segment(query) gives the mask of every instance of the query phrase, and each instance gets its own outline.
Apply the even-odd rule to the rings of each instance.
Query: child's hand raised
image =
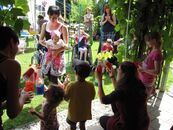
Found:
[[[71,82],[70,81],[70,76],[68,74],[65,78],[64,82],[67,83]]]
[[[66,75],[64,82],[63,81],[64,87],[70,82],[70,76],[68,75]]]

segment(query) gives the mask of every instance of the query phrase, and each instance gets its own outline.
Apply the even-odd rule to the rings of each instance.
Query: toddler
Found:
[[[34,108],[31,108],[30,111],[31,114],[36,116],[41,120],[40,125],[40,130],[58,130],[59,128],[59,124],[57,118],[57,113],[56,108],[60,103],[63,99],[64,95],[64,92],[62,88],[52,85],[50,85],[48,89],[45,91],[45,95],[43,96],[47,99],[43,102],[42,107],[42,108],[41,112],[37,112]]]
[[[46,55],[45,68],[51,60],[54,60],[56,70],[57,69],[60,67],[61,63],[61,55],[58,54],[66,49],[68,49],[68,45],[64,43],[65,42],[61,39],[60,38],[60,32],[57,30],[56,30],[52,32],[51,35],[51,39],[46,41],[43,43],[48,49],[48,51]]]

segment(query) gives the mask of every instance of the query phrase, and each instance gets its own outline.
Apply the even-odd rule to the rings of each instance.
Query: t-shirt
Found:
[[[73,122],[78,122],[88,120],[92,118],[91,113],[91,103],[95,96],[95,91],[93,83],[86,81],[82,82],[78,81],[74,82],[69,83],[65,90],[65,100],[69,101],[68,114],[68,119]]]
[[[154,63],[156,61],[161,62],[163,58],[162,55],[161,51],[159,50],[154,50],[156,51],[151,51],[144,61],[143,60],[142,66],[143,68],[148,69],[153,69],[155,68]],[[144,84],[152,84],[154,82],[155,78],[155,76],[149,74],[144,72],[142,72],[139,74],[140,78]]]
[[[107,52],[112,51],[113,51],[113,46],[111,45],[106,44],[108,43],[103,43],[102,48],[101,50],[104,51],[109,51]]]

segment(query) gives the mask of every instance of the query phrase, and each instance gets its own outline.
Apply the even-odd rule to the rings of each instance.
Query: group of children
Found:
[[[44,103],[42,105],[42,111],[38,113],[35,109],[31,108],[30,111],[31,114],[36,116],[41,119],[41,125],[40,123],[41,130],[50,130],[50,129],[54,130],[58,130],[59,128],[59,124],[57,118],[56,112],[56,108],[60,103],[63,99],[64,99],[69,102],[68,113],[67,118],[67,122],[70,126],[70,130],[76,130],[76,126],[77,122],[79,122],[79,126],[81,130],[85,130],[85,122],[90,119],[92,118],[91,113],[91,103],[95,96],[95,91],[94,84],[91,82],[85,80],[89,75],[91,71],[91,67],[90,66],[87,62],[80,60],[76,59],[73,63],[74,68],[76,77],[76,81],[70,81],[70,80],[69,76],[67,76],[62,84],[54,85],[50,85],[46,91],[45,92],[44,96],[46,99]]]
[[[91,68],[87,61],[80,60],[74,60],[73,66],[74,66],[75,73],[76,77],[76,81],[70,81],[69,76],[66,77],[65,81],[57,86],[53,85],[49,86],[48,90],[45,91],[45,95],[46,101],[43,105],[42,108],[42,112],[40,113],[37,112],[33,109],[30,110],[30,113],[35,115],[39,117],[41,120],[41,126],[42,130],[54,129],[58,129],[60,127],[59,126],[56,115],[56,108],[63,99],[64,99],[69,102],[68,113],[67,118],[67,122],[70,126],[70,130],[76,130],[76,126],[77,122],[79,122],[79,126],[81,130],[85,130],[85,122],[90,119],[92,118],[91,115],[91,103],[95,96],[95,91],[93,83],[85,80],[89,75],[91,70]],[[146,93],[147,93],[149,97],[150,95],[153,91],[154,87],[155,77],[159,74],[160,70],[161,60],[162,62],[162,56],[160,48],[161,40],[160,42],[160,37],[158,33],[148,33],[145,37],[146,42],[152,49],[149,55],[145,60],[142,65],[137,66],[138,68],[140,78],[146,88]],[[122,39],[120,39],[113,43],[109,38],[106,43],[103,44],[102,49],[103,52],[110,51],[114,50],[113,49],[112,43],[114,45],[118,45]]]

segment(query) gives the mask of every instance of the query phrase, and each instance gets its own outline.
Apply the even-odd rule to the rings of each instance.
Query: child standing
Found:
[[[76,123],[79,122],[79,124],[80,130],[85,130],[85,124],[86,120],[88,120],[92,118],[91,113],[91,103],[95,96],[95,93],[94,84],[90,82],[85,80],[89,75],[91,70],[91,69],[88,63],[80,60],[75,60],[74,63],[74,68],[76,75],[76,81],[68,83],[67,87],[66,85],[65,88],[65,100],[68,101],[69,101],[68,114],[67,119],[67,123],[69,123],[70,127],[71,130],[76,130]]]
[[[42,111],[41,112],[37,112],[34,108],[31,108],[30,111],[31,114],[36,116],[41,120],[40,125],[40,130],[58,130],[59,128],[59,124],[57,118],[57,113],[56,108],[60,103],[63,99],[64,95],[64,92],[62,88],[56,86],[50,85],[48,89],[45,91],[45,95],[44,95],[46,99],[44,103],[43,101],[42,107]]]
[[[141,80],[144,84],[146,87],[147,92],[148,96],[149,97],[154,94],[156,94],[155,91],[155,84],[157,75],[159,75],[161,69],[161,65],[163,58],[161,50],[161,37],[159,33],[157,32],[150,32],[146,34],[144,38],[146,43],[151,50],[148,55],[142,63],[143,64],[138,66],[139,74]]]

